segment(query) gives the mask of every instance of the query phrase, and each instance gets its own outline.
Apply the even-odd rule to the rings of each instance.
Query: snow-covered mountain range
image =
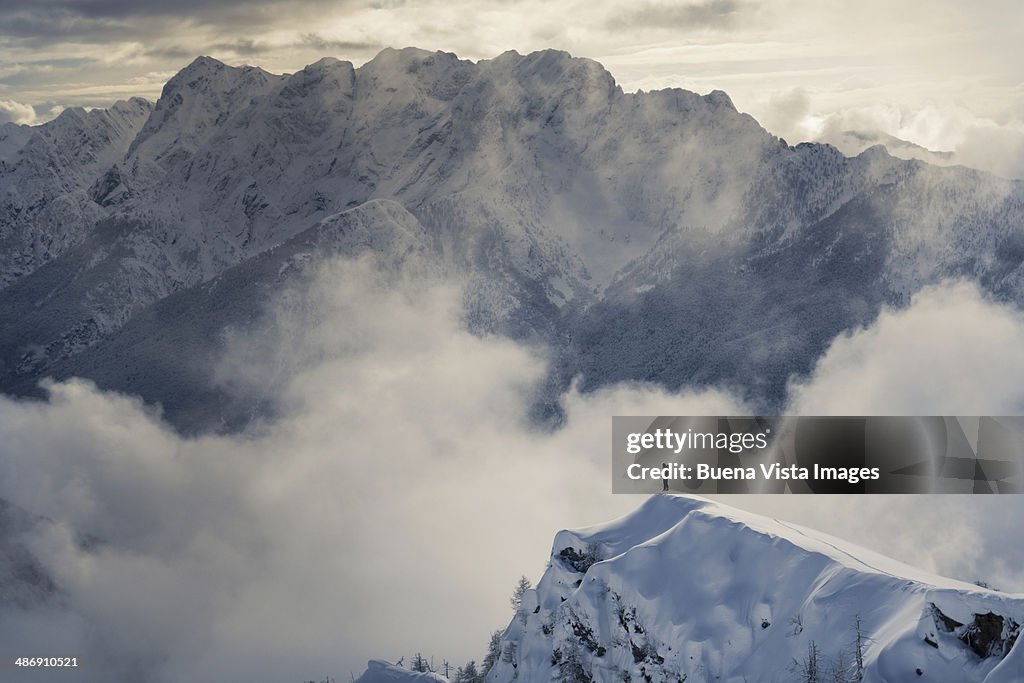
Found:
[[[556,534],[548,567],[536,588],[526,592],[518,612],[501,635],[500,657],[487,676],[488,683],[592,682],[629,681],[661,682],[786,683],[793,681],[900,683],[919,680],[948,683],[1014,683],[1024,680],[1024,595],[1005,594],[928,574],[824,534],[695,497],[659,493],[634,512],[611,523]]]
[[[306,264],[341,254],[372,252],[394,261],[395,250],[418,249],[428,269],[468,276],[467,319],[474,328],[543,342],[554,349],[553,388],[581,375],[584,390],[622,379],[650,380],[672,388],[721,382],[740,387],[756,406],[779,407],[788,377],[806,372],[834,335],[871,319],[885,302],[900,305],[922,286],[953,275],[974,278],[997,297],[1024,302],[1024,192],[1021,184],[960,167],[945,168],[895,158],[875,146],[850,159],[828,145],[788,145],[735,108],[719,90],[704,96],[677,89],[626,94],[599,63],[552,50],[470,63],[448,53],[387,49],[362,67],[328,58],[284,76],[199,57],[169,81],[155,105],[135,98],[104,110],[69,109],[52,121],[32,128],[5,123],[0,133],[0,391],[33,395],[40,377],[79,375],[164,405],[168,418],[188,430],[232,423],[233,407],[248,400],[211,383],[207,363],[221,351],[224,326],[245,320],[297,271],[284,263],[296,257]],[[319,238],[347,224],[360,224],[366,239]]]

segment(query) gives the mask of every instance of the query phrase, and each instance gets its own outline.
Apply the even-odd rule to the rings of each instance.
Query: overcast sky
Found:
[[[793,141],[829,136],[829,131],[877,129],[930,148],[968,152],[968,161],[996,153],[1009,159],[989,166],[1019,175],[1014,159],[1024,153],[1024,85],[1022,81],[1024,8],[1013,0],[966,3],[949,0],[902,2],[863,0],[854,3],[805,0],[653,0],[631,4],[604,0],[421,0],[417,2],[346,0],[5,0],[0,6],[0,121],[41,122],[67,105],[103,106],[129,94],[155,98],[166,79],[200,53],[234,64],[253,63],[274,72],[293,71],[327,54],[362,64],[383,47],[413,46],[450,51],[473,60],[492,57],[509,48],[524,52],[555,46],[603,62],[626,90],[681,86],[703,93],[716,88],[726,90],[740,109],[752,113],[771,130]]]

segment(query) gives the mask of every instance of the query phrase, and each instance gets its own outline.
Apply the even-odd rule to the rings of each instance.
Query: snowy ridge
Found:
[[[797,669],[806,662],[812,642],[818,654],[821,680],[830,680],[834,670],[855,681],[857,625],[860,621],[863,682],[874,683],[921,680],[954,683],[1007,683],[1024,680],[1024,646],[1017,637],[1024,622],[1024,595],[1005,594],[931,575],[828,536],[695,497],[663,494],[650,498],[635,512],[612,523],[556,534],[549,567],[502,636],[503,657],[487,677],[490,683],[549,681],[715,681],[765,683],[803,680]]]
[[[447,683],[447,679],[431,672],[416,672],[393,665],[385,661],[373,659],[369,661],[367,670],[360,676],[353,683]]]
[[[152,106],[140,97],[116,103],[108,110],[67,109],[53,120],[37,127],[7,126],[0,134],[0,289],[81,242],[106,214],[101,203],[90,191],[124,156],[130,144],[147,120]]]

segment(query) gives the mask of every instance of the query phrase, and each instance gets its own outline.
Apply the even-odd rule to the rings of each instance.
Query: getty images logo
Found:
[[[736,454],[756,449],[764,449],[768,447],[768,438],[772,428],[766,428],[762,431],[752,432],[700,432],[691,428],[680,432],[670,429],[658,429],[650,431],[628,433],[626,452],[634,456],[648,450],[669,451],[679,455],[683,450],[706,449],[726,450]]]

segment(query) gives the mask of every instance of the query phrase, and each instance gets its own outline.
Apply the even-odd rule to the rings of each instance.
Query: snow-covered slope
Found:
[[[7,126],[0,133],[0,288],[29,273],[82,240],[106,214],[102,203],[124,195],[124,188],[103,185],[103,178],[114,169],[149,116],[152,105],[139,97],[115,104],[108,110],[67,109],[53,120],[37,127]]]
[[[396,666],[382,660],[370,660],[366,671],[359,677],[355,679],[354,683],[447,683],[447,679],[431,672],[416,672]]]
[[[489,673],[488,683],[613,681],[765,683],[802,681],[800,670],[815,658],[821,681],[833,681],[833,671],[842,671],[845,681],[856,681],[858,640],[865,683],[900,683],[917,680],[948,683],[1009,683],[1024,680],[1024,640],[1018,638],[1024,619],[1024,595],[1005,594],[930,575],[826,535],[694,497],[665,494],[651,497],[634,513],[608,524],[556,534],[550,563],[539,584],[524,597],[522,607],[501,637],[503,658]]]

